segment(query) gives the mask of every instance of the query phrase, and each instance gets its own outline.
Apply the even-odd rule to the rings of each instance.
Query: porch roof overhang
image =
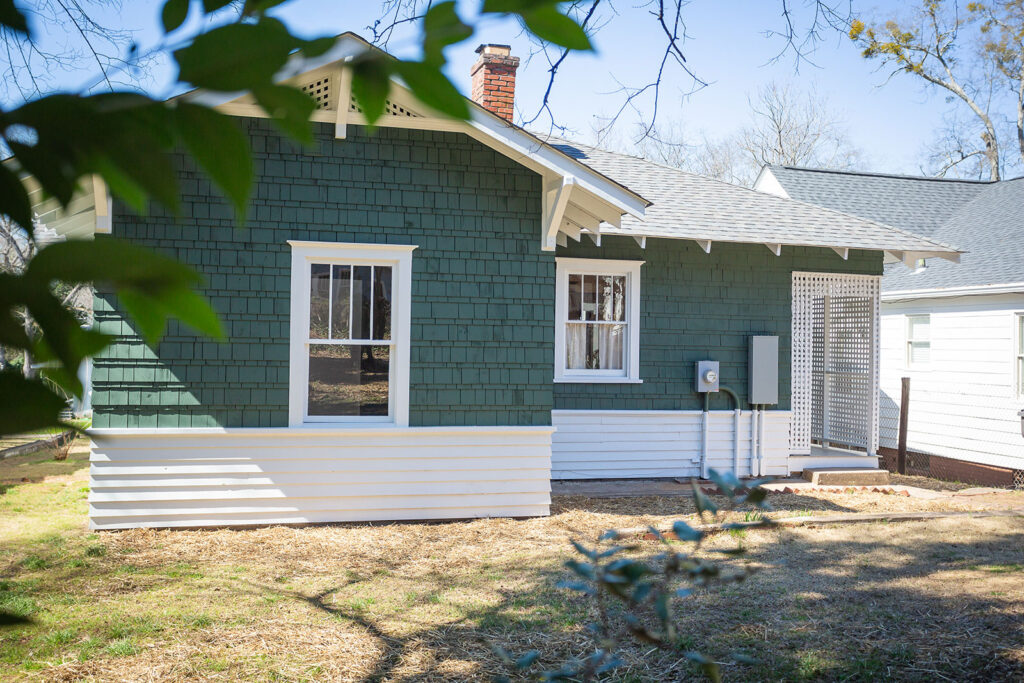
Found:
[[[603,234],[633,237],[639,244],[645,245],[648,238],[693,240],[708,254],[716,242],[755,244],[763,245],[777,256],[787,247],[815,247],[831,249],[845,260],[851,250],[884,251],[886,262],[902,262],[913,268],[918,260],[936,257],[959,262],[960,250],[953,246],[880,223],[816,205],[757,191],[659,164],[635,156],[612,152],[556,138],[549,138],[552,145],[636,190],[653,202],[642,217],[624,216],[619,226],[604,226]]]
[[[542,179],[542,225],[540,238],[542,249],[552,252],[567,236],[578,240],[582,233],[597,235],[606,227],[620,228],[624,215],[640,221],[651,202],[630,188],[556,148],[522,128],[502,119],[469,99],[470,118],[464,121],[449,118],[418,101],[399,79],[392,79],[385,115],[375,122],[374,126],[463,133],[539,174]],[[336,139],[345,139],[348,125],[366,125],[367,121],[351,94],[351,73],[346,64],[369,50],[379,50],[352,32],[339,35],[333,48],[318,58],[293,57],[274,80],[312,90],[321,82],[325,87],[317,98],[319,107],[312,115],[312,121],[333,124]],[[196,90],[177,96],[213,107],[229,115],[256,117],[268,116],[249,94]]]

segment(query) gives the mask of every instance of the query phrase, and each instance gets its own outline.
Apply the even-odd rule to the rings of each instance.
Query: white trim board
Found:
[[[1016,293],[1024,292],[1024,282],[998,284],[912,290],[883,291],[881,295],[882,302],[894,302],[909,299],[985,295]]]
[[[549,513],[551,427],[463,427],[349,428],[319,426],[310,428],[171,429],[91,429],[89,517],[91,529],[159,527],[238,526],[335,522],[541,516]]]

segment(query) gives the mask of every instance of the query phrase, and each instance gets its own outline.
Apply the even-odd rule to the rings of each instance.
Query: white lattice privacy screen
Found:
[[[863,449],[872,454],[877,451],[879,403],[879,277],[873,276],[797,272],[793,274],[792,337],[792,414],[790,444],[793,454],[809,454],[812,442]]]

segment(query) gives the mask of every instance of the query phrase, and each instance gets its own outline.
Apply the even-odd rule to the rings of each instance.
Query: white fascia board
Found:
[[[626,213],[642,219],[648,204],[646,200],[583,164],[567,156],[522,130],[478,107],[471,105],[470,118],[467,125],[506,147],[511,153],[499,149],[513,160],[523,157],[528,158],[561,177],[575,177],[577,187],[586,191]]]
[[[891,301],[909,299],[980,295],[991,295],[1024,292],[1024,282],[998,284],[912,290],[883,291],[881,295],[881,301]]]

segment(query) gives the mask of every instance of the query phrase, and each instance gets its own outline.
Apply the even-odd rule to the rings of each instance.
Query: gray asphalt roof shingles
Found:
[[[950,180],[829,171],[774,166],[769,169],[791,197],[905,228],[941,241],[955,243],[965,250],[959,265],[932,258],[925,269],[915,272],[894,264],[886,268],[882,289],[887,292],[996,285],[1024,282],[1024,178],[998,182]]]
[[[607,151],[555,137],[547,137],[546,142],[603,174],[615,179],[652,202],[643,219],[623,215],[620,229],[602,230],[611,234],[657,236],[718,241],[907,251],[953,251],[952,247],[897,229],[855,216],[803,202],[777,197],[652,162],[635,156]]]

